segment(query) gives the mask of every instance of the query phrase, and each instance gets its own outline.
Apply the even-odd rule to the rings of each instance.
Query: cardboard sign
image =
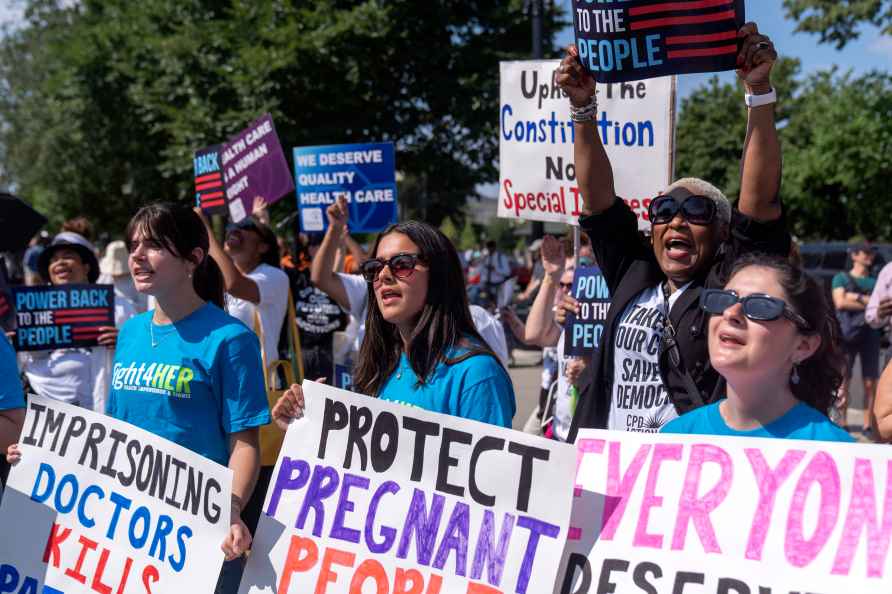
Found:
[[[542,593],[552,591],[567,531],[575,455],[573,446],[492,426],[395,404],[305,381],[306,415],[290,425],[271,482],[240,590],[241,594],[262,592],[347,594],[360,592],[448,594]]]
[[[574,0],[573,20],[580,61],[598,82],[622,82],[678,74],[731,70],[735,68],[738,49],[738,31],[745,21],[744,0],[597,0]]]
[[[22,460],[12,468],[0,508],[0,526],[4,527],[0,544],[0,592],[58,594],[140,594],[170,592],[213,594],[224,556],[220,547],[229,530],[232,471],[191,451],[124,422],[74,406],[33,395],[29,397],[27,415],[20,441]]]
[[[575,272],[571,294],[579,302],[580,312],[578,316],[573,313],[568,314],[565,324],[566,333],[564,347],[564,355],[568,357],[574,356],[583,357],[588,357],[592,355],[599,345],[610,305],[610,297],[606,282],[598,267],[578,267]]]
[[[500,180],[497,215],[504,218],[549,221],[576,225],[583,203],[576,179],[573,146],[575,130],[570,118],[569,101],[554,81],[554,71],[560,63],[556,60],[501,62],[500,153]],[[637,214],[641,230],[648,228],[647,209],[651,199],[669,184],[672,173],[674,80],[669,77],[633,83],[601,85],[599,89],[599,114],[594,126],[611,161],[617,195],[625,199]]]
[[[397,220],[397,192],[395,176],[395,156],[393,143],[372,143],[307,147],[294,148],[295,177],[297,181],[297,201],[300,214],[301,229],[306,232],[323,232],[329,224],[324,210],[341,195],[346,197],[349,210],[349,228],[351,232],[379,232]]]
[[[14,286],[13,292],[17,326],[14,341],[15,350],[27,351],[96,346],[101,327],[115,326],[114,303],[114,289],[112,285],[75,285]]]
[[[220,165],[220,153],[223,145],[216,144],[196,151],[193,164],[196,201],[196,205],[201,207],[203,211],[209,214],[225,214],[228,210],[223,175]]]
[[[752,594],[799,593],[824,594],[879,594],[888,592],[892,573],[892,453],[887,446],[703,435],[672,435],[588,430],[580,432],[576,442],[578,465],[570,538],[563,562],[559,594],[643,593]]]
[[[261,197],[270,205],[294,190],[294,182],[289,169],[270,114],[265,114],[243,130],[228,140],[223,146],[220,159],[230,216],[234,222],[239,222],[252,212],[255,197]]]

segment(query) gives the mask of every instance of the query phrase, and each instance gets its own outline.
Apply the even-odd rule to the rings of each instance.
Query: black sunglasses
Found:
[[[648,216],[651,224],[665,224],[671,222],[680,211],[685,220],[692,224],[699,225],[707,225],[715,218],[717,210],[715,202],[708,197],[697,195],[689,196],[680,202],[674,197],[670,195],[661,195],[653,199],[648,208]]]
[[[737,303],[741,303],[745,317],[754,321],[772,321],[784,316],[795,324],[804,331],[810,330],[810,325],[803,317],[794,311],[783,300],[762,294],[752,294],[741,298],[733,290],[707,289],[701,293],[700,305],[703,310],[711,314],[720,315],[727,309]]]
[[[385,266],[389,267],[392,274],[399,279],[405,279],[410,277],[414,273],[417,262],[424,262],[420,254],[403,253],[399,253],[386,260],[378,258],[369,259],[363,262],[360,266],[360,271],[366,281],[370,283],[374,282]]]

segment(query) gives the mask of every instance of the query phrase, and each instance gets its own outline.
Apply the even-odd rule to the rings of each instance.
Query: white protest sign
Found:
[[[577,185],[573,151],[574,127],[570,118],[569,101],[554,81],[554,70],[561,63],[557,60],[500,62],[500,179],[497,216],[506,218],[536,220],[576,224],[583,202]],[[650,200],[669,184],[672,173],[674,80],[671,76],[628,83],[598,85],[599,111],[594,126],[610,158],[617,195],[625,199],[638,216],[640,228],[648,228],[646,213]]]
[[[306,412],[290,426],[270,483],[253,548],[241,585],[240,593],[462,594],[539,593],[552,591],[567,534],[575,457],[574,447],[522,433],[392,403],[305,381]]]
[[[168,592],[213,594],[224,556],[220,547],[229,530],[232,471],[180,446],[124,422],[77,407],[32,395],[30,399],[20,443],[23,459],[11,470],[0,508],[0,592],[28,593],[157,594]]]
[[[651,593],[702,594],[843,594],[887,594],[892,580],[892,451],[887,446],[753,438],[596,431],[581,431],[576,441],[579,462],[569,540],[556,592],[563,594]]]

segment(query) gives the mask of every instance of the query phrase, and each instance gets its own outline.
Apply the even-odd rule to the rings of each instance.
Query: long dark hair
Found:
[[[809,330],[799,329],[801,333],[820,336],[821,344],[811,356],[800,363],[798,369],[799,383],[790,382],[790,388],[795,397],[827,415],[834,403],[837,391],[842,382],[846,361],[840,346],[840,329],[835,314],[820,283],[788,260],[781,257],[755,253],[742,256],[735,264],[732,275],[749,266],[758,266],[774,270],[785,295],[785,301],[808,322]]]
[[[156,203],[141,207],[127,225],[125,240],[129,252],[132,248],[132,239],[138,231],[142,236],[155,240],[176,257],[193,261],[197,266],[192,278],[194,291],[202,299],[223,308],[224,304],[224,279],[218,265],[209,255],[209,239],[207,230],[199,217],[191,208],[173,203]],[[190,253],[196,248],[200,248],[204,255],[201,261],[195,261]]]
[[[418,248],[423,262],[429,267],[428,284],[426,301],[409,342],[407,356],[411,366],[419,380],[419,385],[423,385],[440,362],[454,364],[471,356],[485,354],[498,359],[476,329],[470,312],[461,263],[455,248],[449,239],[437,229],[421,221],[405,221],[391,226],[377,237],[370,256],[375,258],[380,240],[391,233],[400,233],[407,236]],[[385,321],[379,309],[372,284],[368,284],[368,307],[365,337],[362,344],[354,377],[354,385],[359,393],[377,396],[389,376],[396,370],[403,348],[403,343],[396,326]],[[456,346],[467,346],[470,350],[459,357],[449,358],[446,354]]]

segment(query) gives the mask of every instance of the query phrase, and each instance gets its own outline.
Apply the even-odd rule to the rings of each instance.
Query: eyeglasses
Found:
[[[414,273],[416,264],[423,260],[420,254],[403,253],[399,253],[386,260],[375,258],[364,261],[360,266],[360,271],[367,282],[371,283],[377,280],[378,276],[385,266],[389,267],[392,274],[399,279],[405,279],[410,277]]]
[[[648,209],[648,216],[652,224],[666,224],[673,220],[679,211],[687,222],[697,225],[708,225],[715,217],[717,209],[714,201],[708,197],[697,195],[693,195],[686,198],[680,203],[676,198],[670,195],[661,195],[652,200]]]
[[[802,330],[810,330],[810,325],[803,317],[791,309],[783,300],[762,294],[752,294],[742,298],[738,296],[735,292],[730,290],[706,289],[701,293],[700,305],[703,310],[711,314],[720,315],[727,309],[737,303],[741,303],[745,317],[754,321],[771,321],[784,317],[795,323]]]
[[[573,283],[571,282],[566,283],[562,282],[559,285],[561,289],[568,291],[568,292],[572,290]]]

